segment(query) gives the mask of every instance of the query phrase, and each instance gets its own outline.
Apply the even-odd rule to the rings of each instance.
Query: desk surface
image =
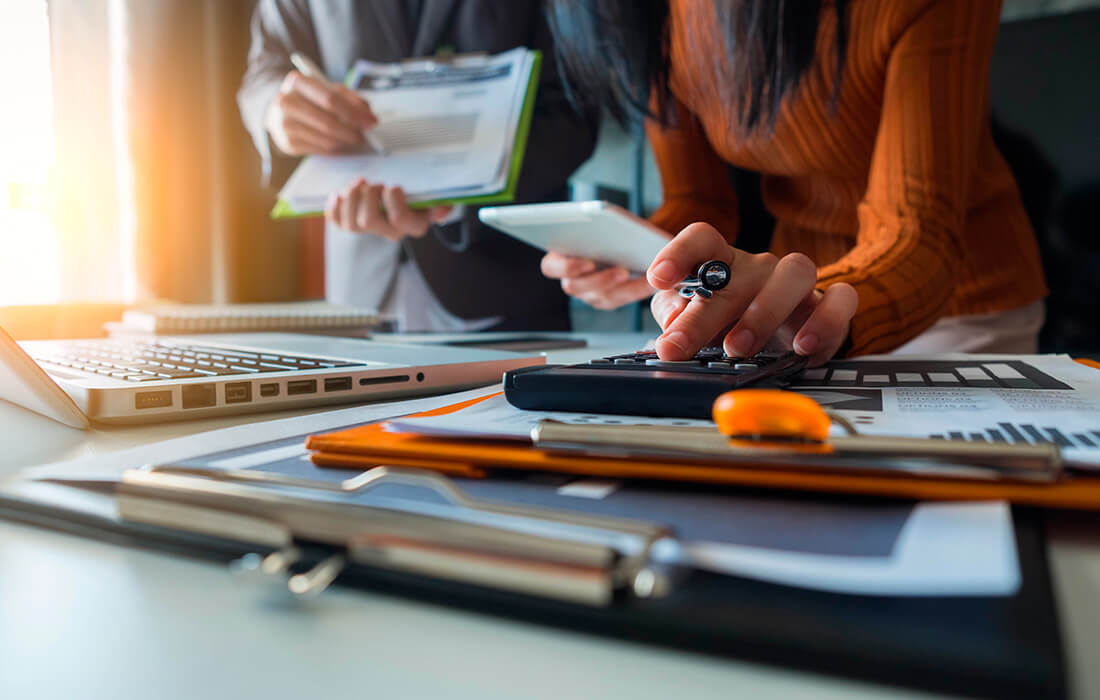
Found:
[[[0,697],[222,698],[253,697],[445,697],[493,698],[628,697],[632,698],[711,697],[917,698],[930,696],[914,692],[610,640],[362,592],[334,589],[304,605],[234,582],[222,566],[108,544],[0,521]],[[1050,520],[1051,557],[1076,698],[1100,698],[1100,668],[1093,662],[1100,639],[1100,517],[1060,515]],[[221,427],[294,415],[281,413],[138,427],[115,427],[76,431],[0,400],[0,478],[30,466],[108,452]],[[549,361],[572,361],[639,348],[639,335],[594,336],[588,349],[549,352]]]

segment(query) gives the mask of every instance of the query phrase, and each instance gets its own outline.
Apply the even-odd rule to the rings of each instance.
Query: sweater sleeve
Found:
[[[962,259],[968,185],[983,130],[988,127],[988,71],[999,19],[997,2],[964,2],[937,0],[926,6],[898,35],[888,60],[882,115],[875,144],[866,192],[858,208],[859,227],[856,246],[842,258],[819,269],[819,289],[843,281],[855,286],[860,305],[851,327],[851,354],[887,352],[919,334],[943,315],[953,297]]]
[[[731,244],[736,240],[738,225],[737,200],[730,173],[730,166],[715,153],[697,117],[677,100],[674,105],[674,119],[670,126],[662,126],[651,120],[647,120],[646,128],[662,181],[663,203],[651,217],[653,224],[674,235],[693,222],[706,222],[715,227]]]

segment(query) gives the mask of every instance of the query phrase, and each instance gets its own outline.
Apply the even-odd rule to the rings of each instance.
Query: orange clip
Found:
[[[713,418],[720,432],[732,438],[800,440],[822,443],[826,441],[832,421],[819,404],[810,398],[796,393],[774,389],[743,389],[724,393],[715,400],[712,411]]]

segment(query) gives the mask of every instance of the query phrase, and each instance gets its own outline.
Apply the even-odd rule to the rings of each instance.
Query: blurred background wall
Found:
[[[190,302],[289,299],[302,294],[299,224],[276,224],[266,217],[274,196],[260,187],[258,159],[240,121],[234,97],[245,65],[252,2],[213,0],[50,0],[48,4],[51,37],[58,194],[56,223],[71,252],[87,248],[90,254],[65,256],[63,275],[72,297],[97,285],[91,278],[106,272],[86,264],[97,248],[120,246],[133,252],[119,263],[134,265],[133,287],[120,290],[129,299],[167,299]]]
[[[12,113],[53,123],[28,140],[19,130],[0,132],[0,251],[0,303],[109,302],[116,312],[122,303],[160,299],[188,302],[281,300],[318,297],[324,288],[320,222],[272,223],[267,214],[275,195],[261,187],[259,163],[240,121],[234,98],[245,65],[252,0],[9,0],[0,4],[0,59],[34,68],[17,74],[40,84],[18,84],[12,102],[26,108]],[[1052,287],[1051,320],[1043,337],[1047,350],[1100,346],[1098,290],[1097,184],[1100,180],[1100,151],[1094,126],[1100,94],[1097,72],[1099,0],[1007,0],[992,73],[993,104],[1002,146],[1014,167],[1039,236]],[[660,181],[647,146],[605,119],[596,155],[573,177],[576,198],[612,198],[646,213],[660,204]],[[629,329],[649,318],[637,307],[606,314],[577,304],[574,315],[581,328]],[[18,147],[40,162],[5,171]],[[20,309],[19,318],[40,318],[52,311]],[[751,245],[766,246],[766,236]]]

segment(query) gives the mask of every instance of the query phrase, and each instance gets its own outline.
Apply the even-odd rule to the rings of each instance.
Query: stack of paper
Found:
[[[362,176],[369,182],[402,187],[411,203],[421,206],[446,203],[482,204],[513,201],[533,109],[541,57],[540,52],[519,48],[494,56],[464,56],[445,61],[430,60],[385,64],[358,60],[346,80],[369,102],[380,123],[370,132],[372,140],[384,150],[336,156],[311,156],[304,159],[280,192],[280,200],[271,215],[276,218],[321,214],[329,197]]]

